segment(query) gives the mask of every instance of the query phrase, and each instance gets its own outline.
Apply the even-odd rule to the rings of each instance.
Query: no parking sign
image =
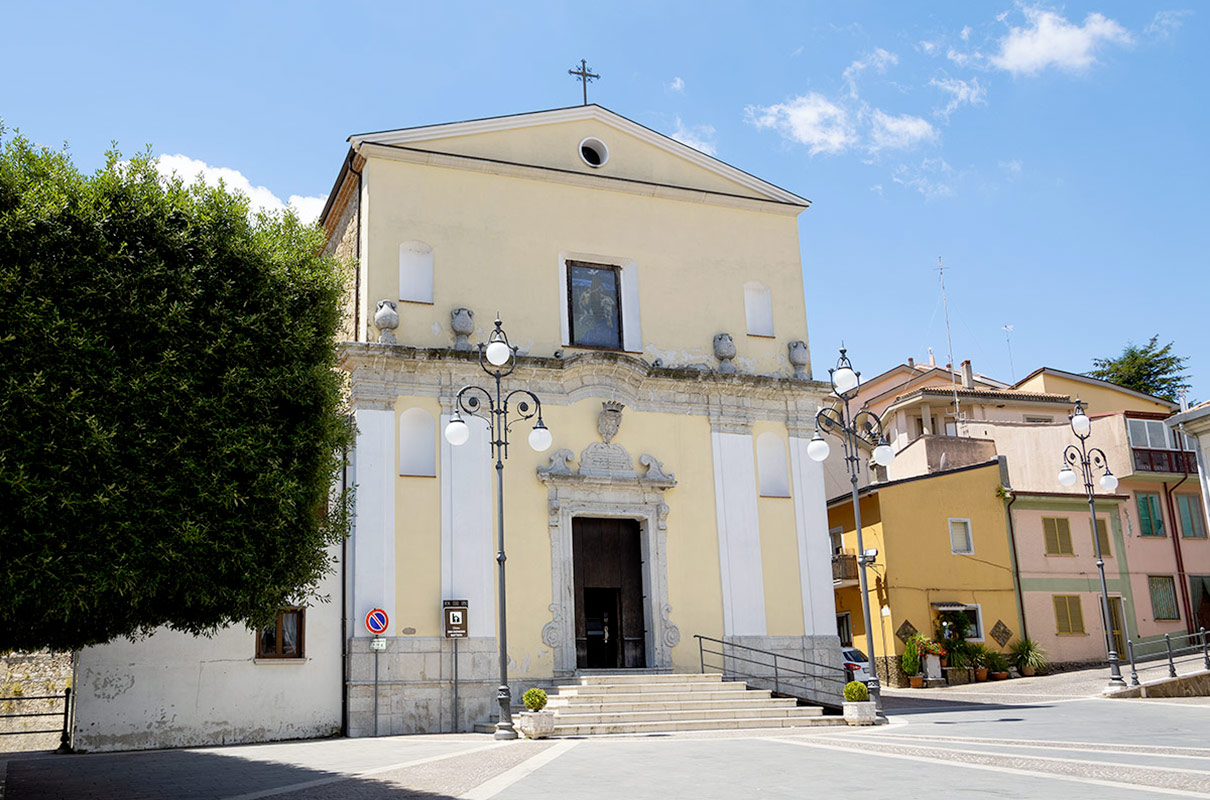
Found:
[[[382,609],[378,608],[374,608],[367,613],[365,619],[365,627],[372,633],[376,635],[380,635],[386,631],[389,625],[389,619],[387,613]]]

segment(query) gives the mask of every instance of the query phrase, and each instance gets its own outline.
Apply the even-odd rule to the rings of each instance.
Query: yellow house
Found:
[[[971,626],[967,640],[981,642],[995,650],[1005,650],[1021,633],[1021,614],[1014,582],[1013,556],[1001,488],[1005,479],[1003,459],[872,485],[859,491],[865,550],[877,549],[875,560],[867,569],[873,637],[866,635],[857,578],[856,534],[850,494],[838,496],[828,502],[828,517],[834,554],[834,581],[839,638],[874,657],[880,678],[895,686],[907,685],[898,661],[906,639],[916,631],[935,639],[941,613],[964,615]]]
[[[456,397],[464,385],[494,386],[479,356],[499,320],[516,352],[502,388],[533,391],[554,444],[538,453],[525,444],[536,416],[513,427],[503,473],[509,683],[512,694],[594,669],[699,670],[697,634],[838,665],[822,468],[805,456],[825,387],[811,379],[797,219],[808,201],[593,104],[573,108],[354,136],[321,221],[329,236],[328,251],[349,260],[352,270],[343,358],[358,431],[351,480],[356,485],[355,526],[346,563],[349,733],[461,730],[492,717],[497,683],[497,487],[489,428]],[[445,639],[443,602],[464,601],[467,639]],[[373,608],[386,612],[385,650],[374,651],[364,617]],[[456,416],[467,424],[466,443],[455,447],[441,433]]]

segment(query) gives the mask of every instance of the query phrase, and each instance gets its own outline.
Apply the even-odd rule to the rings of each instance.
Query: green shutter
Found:
[[[1206,533],[1200,507],[1200,498],[1189,495],[1177,495],[1177,502],[1181,523],[1181,533],[1184,538],[1206,538]]]
[[[1174,581],[1171,576],[1149,576],[1148,581],[1153,610],[1154,620],[1179,620],[1180,616],[1177,608]]]
[[[1138,493],[1136,497],[1142,536],[1165,536],[1162,514],[1159,507],[1159,495],[1151,493]]]

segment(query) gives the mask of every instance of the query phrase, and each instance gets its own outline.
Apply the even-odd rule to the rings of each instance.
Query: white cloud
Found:
[[[715,135],[715,128],[710,125],[684,126],[681,119],[676,117],[676,129],[670,134],[671,138],[711,156],[716,155],[716,149],[713,139]]]
[[[954,177],[954,169],[942,158],[924,158],[919,167],[911,167],[901,163],[894,171],[892,178],[895,183],[918,191],[928,200],[954,195],[952,181]]]
[[[884,73],[888,66],[899,64],[897,55],[882,48],[877,48],[871,53],[867,54],[864,58],[853,61],[844,71],[842,76],[848,88],[850,97],[857,98],[857,79],[864,70],[872,68],[879,73]]]
[[[785,103],[768,106],[747,106],[746,111],[747,121],[759,128],[773,128],[785,137],[809,147],[810,154],[827,153],[833,154],[843,152],[856,142],[856,133],[847,111],[818,93],[811,92]]]
[[[875,193],[881,197],[883,194],[883,184],[876,184],[869,187],[870,191]]]
[[[970,36],[972,32],[972,28],[969,26],[964,26],[960,33],[960,38],[964,41],[969,41]]]
[[[939,47],[939,42],[923,40],[918,43],[917,48],[919,50],[930,56],[935,54]]]
[[[217,186],[221,180],[229,191],[241,193],[248,198],[252,214],[258,211],[277,212],[284,211],[288,206],[294,209],[302,222],[311,223],[317,219],[326,201],[326,196],[314,197],[291,195],[285,203],[266,187],[253,185],[240,171],[229,168],[211,166],[202,161],[180,154],[160,155],[156,160],[157,172],[166,177],[171,177],[175,172],[188,186],[200,179],[206,186]]]
[[[668,86],[669,90],[677,92],[682,92],[684,89],[684,82],[682,78],[677,75]]]
[[[929,122],[919,117],[908,115],[891,116],[876,108],[872,113],[871,141],[869,148],[872,153],[885,149],[908,149],[919,143],[934,140],[937,136],[937,132]]]
[[[972,54],[962,52],[951,47],[947,49],[946,56],[949,60],[960,66],[966,66],[978,61],[982,58],[981,54],[977,52]]]
[[[1167,39],[1183,25],[1185,18],[1193,14],[1193,10],[1164,10],[1156,13],[1154,18],[1144,29],[1144,33],[1159,39]]]
[[[945,108],[934,110],[934,115],[948,120],[950,115],[963,104],[975,105],[980,104],[986,105],[986,88],[980,85],[977,78],[972,78],[969,83],[961,79],[949,78],[938,79],[932,78],[929,85],[940,89],[951,96]]]
[[[1012,175],[1019,175],[1022,170],[1022,162],[1018,159],[1014,159],[1009,161],[1002,161],[998,162],[1001,169]]]
[[[993,65],[1017,75],[1034,75],[1051,66],[1073,71],[1085,69],[1095,62],[1095,51],[1104,44],[1131,44],[1132,36],[1119,23],[1098,13],[1089,14],[1082,25],[1073,24],[1056,12],[1035,7],[1023,8],[1027,24],[1023,27],[1012,27],[1007,35],[1001,39],[999,52],[990,59]]]

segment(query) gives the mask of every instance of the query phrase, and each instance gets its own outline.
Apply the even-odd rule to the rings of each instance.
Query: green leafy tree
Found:
[[[1180,390],[1189,390],[1188,376],[1184,371],[1188,358],[1174,355],[1172,351],[1173,343],[1158,347],[1158,335],[1152,337],[1146,346],[1141,347],[1129,342],[1119,357],[1093,360],[1093,369],[1086,375],[1147,394],[1178,402]]]
[[[40,149],[0,129],[0,593],[0,649],[72,649],[166,626],[195,634],[237,622],[266,623],[279,607],[316,594],[319,580],[334,567],[327,551],[347,533],[347,498],[328,499],[351,434],[341,410],[343,385],[333,354],[341,290],[338,266],[321,256],[322,234],[289,214],[249,217],[247,200],[220,189],[162,180],[147,154],[125,162],[110,151],[105,167],[89,177],[77,171],[67,154]]]

